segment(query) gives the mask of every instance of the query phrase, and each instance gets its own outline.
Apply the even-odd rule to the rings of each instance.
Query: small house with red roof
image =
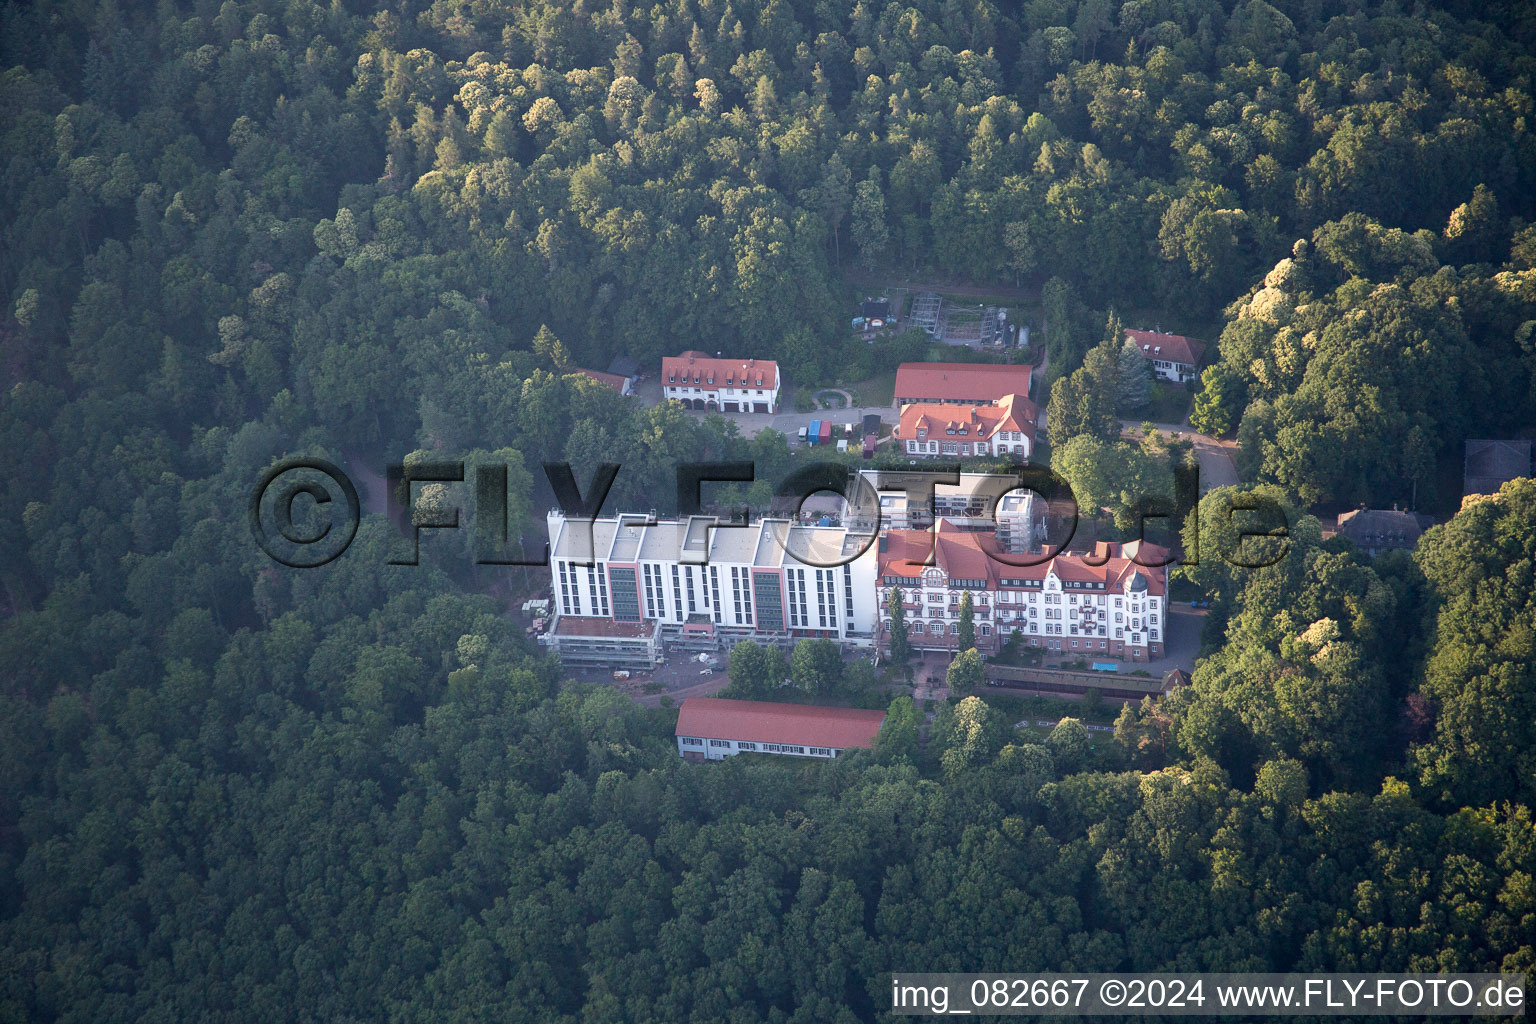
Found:
[[[743,752],[833,759],[848,748],[870,748],[885,719],[885,711],[688,696],[681,705],[675,732],[679,752],[687,761],[718,760]]]
[[[597,383],[612,389],[621,395],[629,395],[633,393],[633,378],[611,373],[581,368],[576,368],[575,373],[586,376]]]
[[[663,357],[661,385],[664,399],[676,399],[689,409],[727,413],[750,412],[773,414],[778,411],[782,382],[776,361],[712,357],[701,351],[689,350],[676,357]]]
[[[1126,329],[1125,334],[1135,345],[1144,358],[1150,362],[1154,373],[1157,377],[1177,383],[1184,383],[1195,378],[1198,374],[1205,347],[1202,343],[1181,335],[1134,329]]]

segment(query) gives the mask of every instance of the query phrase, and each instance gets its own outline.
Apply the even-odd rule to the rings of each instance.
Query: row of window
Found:
[[[989,453],[989,447],[986,442],[977,440],[974,444],[970,443],[923,441],[909,441],[907,447],[909,454],[927,454],[968,455],[972,454],[983,455]]]
[[[812,754],[822,756],[833,756],[835,749],[813,746],[808,748],[802,745],[766,743],[761,744],[751,741],[735,741],[716,739],[708,739],[709,747],[719,749],[730,749],[734,746],[737,751],[754,752],[758,751],[776,753]],[[680,744],[689,747],[702,747],[706,743],[699,737],[680,737]]]
[[[1083,595],[1080,605],[1078,593],[1069,596],[1071,605],[1077,606],[1085,613],[1090,613],[1096,608],[1105,608],[1106,596],[1097,596],[1097,605],[1093,605],[1094,595]],[[931,604],[942,604],[947,598],[951,603],[959,601],[959,592],[951,590],[947,594],[943,591],[927,592],[926,601]],[[1014,604],[1014,596],[1009,590],[998,593],[997,601],[999,605]],[[988,606],[986,595],[973,595],[974,606],[978,611],[985,610]],[[1062,594],[1044,594],[1045,605],[1062,605]],[[1132,598],[1132,614],[1141,614],[1141,600]],[[1116,608],[1124,607],[1124,598],[1119,595],[1114,595],[1114,604]],[[909,596],[915,601],[920,592],[914,587]],[[1026,605],[1032,614],[1035,601],[1031,600]],[[976,581],[952,581],[958,584],[969,585]],[[1117,612],[1117,621],[1121,620],[1123,613]],[[887,599],[888,595],[882,595],[882,603]],[[892,577],[885,577],[887,584]],[[1155,622],[1155,613],[1150,619]],[[1054,617],[1060,617],[1058,612]]]
[[[1017,578],[1000,578],[998,582],[1001,588],[1027,588],[1040,589],[1043,581],[1039,579]],[[948,580],[947,586],[952,589],[988,590],[987,580],[955,579]],[[1102,581],[1079,582],[1065,581],[1061,585],[1068,590],[1106,590],[1106,583]],[[881,578],[881,584],[887,586],[899,586],[916,588],[918,582],[903,576],[887,575]],[[1008,600],[1009,589],[999,591],[999,600]],[[1060,595],[1047,595],[1047,601],[1060,603]],[[1075,593],[1069,595],[1075,604],[1079,595]],[[1139,596],[1133,595],[1131,600],[1141,600]],[[1123,600],[1122,595],[1115,595],[1116,600]],[[1091,595],[1084,595],[1085,600]]]
[[[789,601],[791,626],[837,630],[838,622],[834,569],[789,569],[790,590]],[[730,584],[734,625],[753,625],[753,575],[750,568],[730,566]],[[642,566],[646,616],[653,618],[667,618],[663,567],[645,562]],[[682,618],[685,589],[688,615],[698,612],[693,565],[681,567],[670,565],[673,615]],[[577,615],[582,613],[577,592],[578,568],[563,561],[556,564],[562,614]],[[608,615],[610,590],[604,564],[586,570],[590,601],[589,614]],[[708,566],[703,590],[704,608],[718,624],[724,621],[718,566]],[[629,596],[633,589],[633,570],[614,570],[616,583],[625,584],[616,590],[625,617],[639,616],[638,604]],[[851,566],[842,566],[845,596],[844,609],[850,623],[855,616]],[[816,617],[810,614],[807,571],[815,573]]]
[[[947,623],[915,621],[908,623],[909,632],[918,635],[926,633],[930,635],[939,636],[946,634],[955,635],[959,633],[959,623]],[[1025,629],[1038,630],[1050,635],[1062,635],[1069,630],[1061,624],[1048,622],[1042,625],[1033,622],[1025,623]],[[990,625],[983,623],[976,626],[977,635],[984,637],[991,635],[992,629]],[[1159,641],[1160,635],[1158,629],[1150,629],[1148,638],[1153,642]],[[1115,639],[1120,640],[1124,638],[1125,629],[1115,629]],[[1140,634],[1133,632],[1130,639],[1133,644],[1140,644]],[[889,632],[892,625],[891,620],[886,619],[881,621],[885,630]],[[1101,627],[1097,629],[1098,636],[1107,636],[1107,628]],[[1094,633],[1093,627],[1087,627],[1083,632]],[[1069,632],[1077,633],[1077,626],[1072,626]]]
[[[565,562],[559,562],[560,597],[562,614],[573,615],[580,613],[579,599],[577,595],[578,579],[576,567]],[[595,571],[589,566],[586,571],[592,614],[608,615],[608,598],[606,574],[603,565],[599,564]]]
[[[705,381],[695,381],[696,386],[680,385],[670,381],[667,390],[694,394],[719,390],[738,391],[758,396],[764,396],[769,394],[769,390],[758,388],[749,388],[741,386],[734,382],[727,381],[717,389],[712,379]]]
[[[809,569],[791,567],[786,570],[789,591],[790,627],[834,629],[838,628],[834,569]],[[853,613],[853,603],[851,569],[844,565],[845,605],[851,621]],[[813,622],[810,614],[808,573],[814,574],[817,620]]]
[[[946,624],[942,622],[931,622],[926,624],[926,631],[933,635],[943,635],[946,631]],[[991,636],[991,626],[985,623],[976,625],[976,633],[980,636]],[[908,623],[911,633],[921,633],[925,632],[925,625],[922,621]],[[958,634],[959,630],[958,623],[949,623],[947,632],[951,634]],[[891,627],[891,621],[887,619],[883,621],[884,628],[889,631]]]

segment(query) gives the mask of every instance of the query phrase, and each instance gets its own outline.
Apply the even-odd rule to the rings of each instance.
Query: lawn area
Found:
[[[1151,400],[1141,418],[1156,423],[1181,424],[1190,410],[1193,397],[1183,386],[1166,382],[1155,382],[1151,390]]]
[[[895,371],[857,383],[846,385],[846,389],[854,396],[856,405],[863,407],[888,406],[894,401]]]

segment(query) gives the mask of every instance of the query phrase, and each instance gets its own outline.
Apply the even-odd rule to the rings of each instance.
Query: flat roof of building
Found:
[[[622,515],[619,520],[609,556],[610,561],[637,562],[645,531],[646,517],[642,515]]]
[[[596,561],[605,558],[611,547],[618,524],[612,519],[586,519],[570,517],[564,519],[560,527],[553,554],[558,557],[583,561]],[[590,527],[591,548],[585,548],[585,537]]]
[[[721,522],[709,530],[708,550],[710,562],[749,564],[753,562],[761,532],[761,525],[743,525]]]
[[[675,735],[759,742],[842,748],[871,746],[885,718],[885,711],[699,697],[688,697],[681,704]]]
[[[658,623],[632,622],[621,622],[606,617],[572,616],[560,615],[557,619],[551,632],[559,636],[607,637],[625,639],[643,639],[652,635],[658,627]]]
[[[763,568],[776,568],[781,565],[789,532],[789,520],[771,519],[762,521],[757,547],[753,559],[753,566]]]
[[[841,526],[797,525],[783,519],[768,518],[743,526],[704,515],[692,516],[683,524],[671,519],[649,524],[643,514],[627,513],[616,519],[584,520],[551,512],[548,517],[554,556],[560,558],[620,562],[674,562],[699,565],[713,563],[751,566],[759,569],[780,568],[786,559],[820,567],[833,567],[860,554],[873,543],[872,525],[859,530]],[[589,524],[594,538],[591,552],[583,552],[578,541]]]
[[[681,549],[680,544],[682,532],[678,523],[674,521],[662,521],[647,528],[638,555],[639,561],[676,561]]]

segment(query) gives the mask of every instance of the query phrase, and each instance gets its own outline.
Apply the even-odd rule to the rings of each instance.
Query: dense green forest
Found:
[[[1308,506],[1422,499],[1467,436],[1508,436],[1536,424],[1536,18],[1527,3],[909,0],[669,0],[645,8],[572,0],[54,2],[0,5],[0,435],[15,464],[0,486],[0,664],[0,1020],[850,1021],[876,1017],[883,970],[1531,970],[1536,964],[1536,483],[1518,482],[1429,531],[1415,552],[1372,559],[1320,534]],[[1008,701],[973,696],[924,713],[898,698],[876,749],[823,764],[682,764],[671,742],[672,717],[606,689],[565,685],[488,592],[501,578],[440,544],[416,568],[388,565],[389,527],[369,515],[346,557],[312,571],[279,568],[252,543],[245,505],[260,473],[286,453],[379,462],[419,450],[507,461],[517,518],[534,513],[539,462],[622,463],[614,505],[649,508],[681,459],[752,459],[774,481],[789,461],[782,437],[639,405],[568,371],[698,348],[780,359],[794,384],[864,380],[892,356],[846,337],[851,274],[1040,288],[1053,381],[1082,404],[1076,464],[1094,463],[1108,311],[1145,312],[1216,343],[1196,404],[1198,425],[1240,439],[1245,485],[1291,510],[1290,550],[1273,567],[1247,572],[1210,558],[1188,574],[1214,601],[1193,686],[1122,715],[1112,740],[1066,721],[1042,744],[1014,731]],[[1211,549],[1226,541],[1215,508],[1198,522]]]

